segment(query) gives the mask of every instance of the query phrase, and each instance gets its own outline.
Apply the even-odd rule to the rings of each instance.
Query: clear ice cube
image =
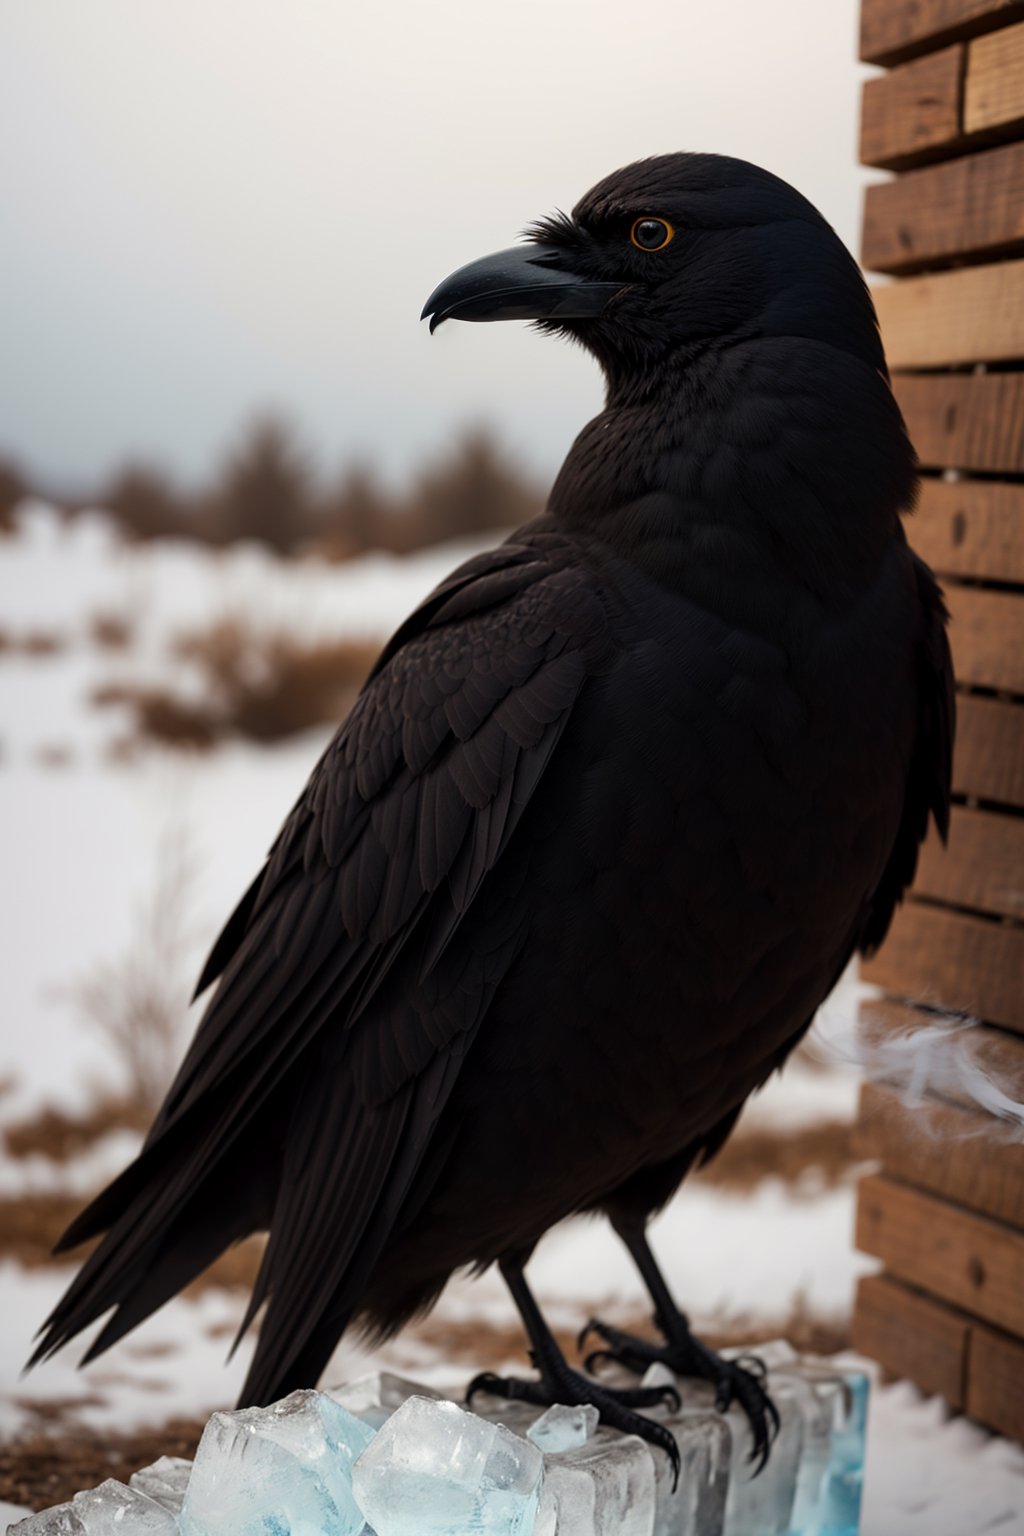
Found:
[[[544,1482],[533,1536],[578,1536],[652,1536],[656,1453],[638,1437],[623,1435],[599,1424],[593,1436],[577,1449],[544,1455]],[[513,1433],[530,1438],[532,1429],[545,1415],[545,1411],[524,1402],[507,1401],[482,1394],[473,1400],[482,1416],[505,1425]]]
[[[53,1536],[84,1536],[86,1529],[70,1501],[30,1515],[8,1527],[7,1536]]]
[[[74,1495],[72,1506],[82,1523],[86,1536],[118,1536],[129,1531],[134,1536],[176,1536],[177,1524],[173,1515],[151,1499],[113,1479],[108,1479],[97,1487]]]
[[[820,1536],[859,1536],[869,1384],[867,1376],[859,1372],[844,1372],[843,1377],[843,1390],[837,1409],[837,1424],[833,1434],[831,1453],[826,1475],[819,1530]]]
[[[129,1486],[134,1490],[145,1495],[176,1515],[181,1508],[193,1463],[185,1458],[162,1456],[154,1463],[135,1472],[129,1479]]]
[[[652,1536],[655,1497],[655,1460],[650,1447],[641,1439],[602,1427],[582,1447],[544,1457],[544,1515],[551,1504],[554,1508],[557,1536]]]
[[[821,1536],[820,1521],[827,1474],[830,1460],[839,1388],[838,1381],[812,1381],[795,1365],[769,1374],[767,1386],[777,1409],[784,1400],[792,1400],[803,1421],[803,1444],[798,1468],[789,1528],[795,1536]]]
[[[354,1466],[353,1487],[359,1507],[377,1536],[449,1536],[463,1532],[489,1536],[532,1536],[537,1513],[544,1460],[538,1448],[502,1427],[448,1402],[413,1396],[395,1411]]]
[[[208,1423],[199,1446],[180,1515],[180,1527],[185,1536],[358,1536],[364,1522],[352,1493],[352,1464],[373,1440],[373,1430],[323,1393],[299,1391],[269,1407],[214,1414]]]
[[[565,1536],[566,1526],[559,1527],[558,1503],[545,1481],[542,1485],[539,1504],[533,1532],[533,1536]]]
[[[396,1409],[413,1395],[440,1401],[440,1395],[429,1388],[388,1372],[378,1372],[359,1378],[353,1382],[329,1391],[329,1395],[350,1413],[361,1419],[375,1429],[379,1429]]]
[[[732,1460],[723,1536],[790,1536],[799,1470],[805,1439],[803,1415],[795,1392],[778,1392],[771,1377],[767,1385],[779,1414],[780,1426],[772,1444],[767,1466],[755,1476],[755,1463],[750,1460],[753,1442],[749,1421],[743,1409],[735,1403],[726,1414],[732,1433]]]
[[[22,1536],[129,1536],[176,1536],[177,1526],[174,1516],[153,1500],[113,1479],[108,1479],[96,1488],[77,1493],[71,1502],[58,1505],[30,1516],[8,1528]]]
[[[868,1380],[862,1373],[843,1371],[824,1358],[800,1357],[786,1341],[776,1340],[757,1346],[756,1354],[769,1368],[768,1388],[778,1406],[781,1398],[793,1399],[803,1421],[804,1439],[787,1536],[858,1536],[863,1472]],[[743,1351],[722,1351],[732,1359]]]
[[[794,1391],[804,1419],[805,1442],[798,1475],[792,1522],[793,1536],[857,1536],[859,1529],[868,1383],[864,1374],[844,1372],[823,1359],[797,1357],[791,1350],[788,1359],[771,1370],[768,1387],[776,1398]]]
[[[655,1449],[656,1497],[654,1536],[723,1536],[732,1457],[732,1432],[726,1417],[710,1406],[685,1406],[677,1410],[644,1411],[668,1427],[676,1442],[680,1457],[678,1485],[673,1489],[671,1464],[663,1453]],[[679,1383],[681,1394],[686,1396],[685,1383]]]
[[[542,1413],[527,1431],[527,1437],[545,1454],[564,1452],[581,1448],[595,1432],[599,1419],[598,1408],[588,1404],[571,1406],[562,1404],[555,1404]]]

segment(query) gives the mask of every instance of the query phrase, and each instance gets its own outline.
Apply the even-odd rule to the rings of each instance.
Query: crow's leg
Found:
[[[716,1389],[716,1406],[723,1411],[734,1401],[746,1412],[753,1434],[752,1461],[757,1461],[759,1470],[766,1464],[771,1442],[779,1426],[778,1413],[764,1386],[765,1370],[762,1362],[750,1355],[733,1361],[724,1360],[691,1333],[687,1317],[675,1302],[648,1243],[644,1223],[632,1219],[612,1217],[612,1224],[633,1258],[655,1305],[653,1321],[665,1341],[659,1344],[619,1330],[593,1318],[578,1336],[581,1351],[589,1334],[596,1334],[604,1346],[588,1354],[584,1363],[588,1371],[600,1360],[613,1360],[641,1374],[654,1362],[663,1363],[680,1376],[695,1376],[709,1380]]]
[[[500,1260],[499,1267],[517,1308],[530,1341],[530,1357],[540,1379],[504,1378],[487,1371],[476,1376],[467,1388],[467,1405],[478,1391],[510,1399],[548,1406],[558,1403],[569,1405],[590,1404],[598,1408],[601,1421],[626,1433],[634,1434],[667,1453],[673,1469],[673,1487],[678,1479],[680,1459],[675,1439],[664,1426],[640,1415],[633,1409],[667,1403],[678,1408],[679,1396],[671,1387],[661,1387],[612,1390],[569,1367],[540,1310],[524,1276],[522,1258],[513,1257]]]

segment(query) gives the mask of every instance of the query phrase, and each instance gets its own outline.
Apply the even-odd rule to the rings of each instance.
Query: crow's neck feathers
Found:
[[[657,368],[609,379],[608,404],[577,437],[553,486],[548,511],[561,523],[587,530],[643,563],[645,548],[656,549],[660,566],[674,545],[679,563],[690,571],[694,561],[735,561],[745,549],[750,558],[783,564],[805,585],[855,590],[870,579],[893,536],[899,537],[899,513],[912,505],[916,484],[915,459],[884,370],[832,344],[798,336],[774,335],[727,340],[682,350]]]

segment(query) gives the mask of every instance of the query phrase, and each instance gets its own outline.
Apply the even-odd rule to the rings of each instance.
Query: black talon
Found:
[[[749,1460],[756,1465],[755,1476],[764,1469],[780,1425],[779,1415],[766,1389],[767,1367],[757,1355],[743,1355],[734,1360],[724,1360],[691,1333],[687,1317],[676,1306],[647,1242],[643,1226],[624,1218],[614,1224],[634,1259],[655,1304],[654,1323],[665,1339],[661,1344],[628,1333],[591,1318],[579,1338],[581,1349],[590,1335],[596,1333],[606,1347],[589,1352],[584,1363],[589,1371],[598,1362],[613,1361],[642,1375],[653,1362],[661,1362],[681,1377],[702,1377],[715,1388],[715,1407],[723,1413],[735,1402],[744,1412],[751,1426],[752,1446]]]
[[[578,1352],[582,1355],[587,1339],[590,1333],[599,1329],[600,1325],[597,1319],[592,1317],[588,1321],[580,1330],[576,1338],[576,1347]]]
[[[768,1370],[761,1356],[753,1354],[742,1354],[736,1358],[736,1364],[740,1366],[749,1374],[753,1376],[762,1386],[767,1382]]]
[[[550,1359],[545,1359],[541,1379],[536,1381],[513,1377],[501,1377],[491,1372],[481,1373],[470,1382],[466,1394],[467,1406],[479,1391],[514,1401],[524,1401],[546,1407],[556,1403],[589,1404],[598,1408],[601,1422],[624,1433],[635,1435],[666,1452],[672,1467],[674,1492],[678,1482],[680,1457],[675,1439],[664,1426],[633,1411],[637,1407],[668,1405],[676,1410],[680,1405],[678,1393],[670,1385],[642,1388],[615,1390],[604,1387],[570,1368],[563,1360],[560,1366]]]
[[[611,1350],[604,1349],[591,1352],[584,1357],[583,1362],[585,1371],[591,1374],[597,1374],[596,1367],[605,1362],[616,1363],[619,1359]]]
[[[678,1483],[681,1460],[676,1441],[665,1426],[634,1412],[634,1408],[664,1405],[679,1407],[679,1396],[672,1384],[614,1390],[570,1368],[543,1318],[523,1275],[521,1261],[507,1259],[500,1261],[501,1270],[524,1323],[531,1342],[530,1357],[539,1374],[539,1380],[503,1377],[489,1371],[478,1374],[467,1386],[466,1401],[468,1405],[479,1391],[509,1399],[547,1406],[557,1403],[591,1405],[597,1408],[601,1421],[614,1429],[637,1436],[666,1453],[672,1466],[673,1491]]]
[[[499,1377],[497,1373],[486,1371],[477,1374],[467,1385],[464,1400],[467,1407],[471,1407],[474,1396],[482,1392],[500,1396],[511,1396],[512,1394],[503,1392],[502,1387],[508,1379]]]

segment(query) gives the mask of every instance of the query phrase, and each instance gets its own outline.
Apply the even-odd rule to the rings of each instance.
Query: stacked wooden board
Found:
[[[953,815],[948,850],[933,838],[925,847],[912,894],[895,919],[890,938],[864,972],[889,998],[867,1007],[868,1025],[882,1040],[935,1028],[935,1008],[965,1011],[984,1022],[972,1048],[1006,1095],[1024,1101],[1024,4],[1011,0],[861,0],[861,58],[886,70],[865,84],[860,158],[897,174],[866,194],[862,254],[864,268],[894,277],[874,292],[895,388],[924,469],[923,496],[909,527],[911,542],[941,576],[947,597],[958,686]],[[995,1429],[1024,1440],[1024,1147],[999,1117],[948,1076],[913,1100],[879,1083],[864,1088],[858,1128],[859,1150],[881,1166],[859,1186],[857,1245],[883,1262],[884,1271],[860,1284],[854,1320],[855,1346]]]

